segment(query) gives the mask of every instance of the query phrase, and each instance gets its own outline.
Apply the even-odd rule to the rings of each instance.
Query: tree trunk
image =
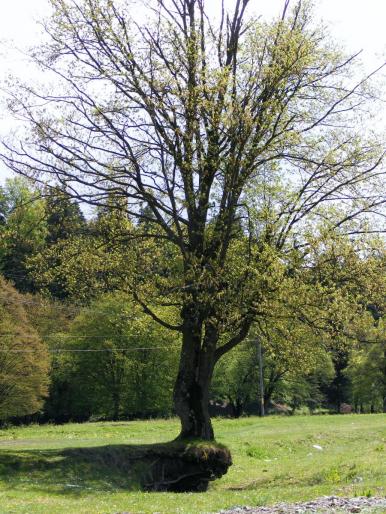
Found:
[[[278,384],[285,374],[285,371],[280,372],[276,372],[275,369],[271,369],[267,381],[264,385],[264,403],[265,411],[267,411],[270,406],[272,397],[276,390]]]
[[[114,390],[112,394],[113,404],[113,421],[117,421],[119,420],[120,408],[120,396],[119,392],[115,391]]]
[[[181,425],[181,431],[179,438],[184,439],[191,438],[195,438],[207,440],[214,440],[214,434],[209,414],[208,406],[209,400],[209,379],[206,384],[199,380],[196,380],[194,376],[188,377],[179,373],[176,381],[174,393],[174,401],[176,413],[180,417]]]
[[[238,398],[233,401],[230,401],[230,405],[232,410],[232,417],[236,419],[241,417],[242,414],[244,409],[244,402],[239,398]]]
[[[206,327],[205,336],[202,341],[202,325],[191,320],[185,320],[183,332],[183,341],[178,374],[174,390],[174,402],[175,410],[181,421],[181,432],[178,439],[197,438],[207,440],[214,440],[214,434],[209,413],[209,394],[214,365],[214,354],[216,342],[216,332],[210,327]]]

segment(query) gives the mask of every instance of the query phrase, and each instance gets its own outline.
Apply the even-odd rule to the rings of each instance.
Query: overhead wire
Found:
[[[24,350],[26,349],[0,349],[0,353],[38,353],[44,351],[48,353],[89,353],[87,352],[99,353],[110,352],[108,353],[117,352],[126,352],[143,351],[166,350],[170,350],[172,346],[163,346],[161,347],[148,347],[126,348],[117,348],[95,349],[65,349],[61,348],[53,349],[44,349],[40,348],[32,349]]]
[[[176,349],[181,346],[181,343],[175,343],[165,346],[134,347],[126,348],[85,348],[81,349],[77,348],[49,348],[41,349],[43,348],[25,349],[8,349],[0,348],[0,353],[35,353],[44,351],[48,353],[101,353],[124,352],[147,351],[152,351]],[[386,341],[359,341],[360,344],[386,344]],[[248,338],[243,341],[246,343],[250,343],[256,340]],[[144,336],[136,335],[132,337],[142,337]],[[4,337],[4,334],[0,334],[0,337]],[[106,337],[107,341],[110,338]]]
[[[60,338],[65,337],[69,337],[75,340],[81,338],[81,339],[85,338],[96,339],[104,339],[108,340],[111,339],[111,336],[105,335],[98,335],[88,334],[76,335],[68,333],[63,333],[59,332],[57,333],[51,334],[45,337],[54,338],[55,336]],[[17,336],[21,335],[14,332],[4,332],[0,333],[0,337]],[[127,336],[127,340],[135,338],[140,338],[144,339],[147,337],[144,335],[138,334],[135,334]],[[30,338],[35,336],[30,334],[26,334],[21,336],[24,338]],[[153,337],[148,336],[149,339]],[[42,335],[40,338],[42,339]]]

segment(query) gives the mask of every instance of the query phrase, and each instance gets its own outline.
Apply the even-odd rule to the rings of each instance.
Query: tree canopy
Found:
[[[49,339],[50,346],[64,348],[64,353],[57,356],[54,361],[55,369],[52,394],[48,408],[51,414],[56,416],[55,410],[67,408],[67,418],[88,419],[90,416],[113,419],[167,415],[171,413],[172,388],[177,370],[179,339],[175,334],[171,334],[148,317],[135,305],[127,294],[118,293],[101,295],[88,307],[84,307],[70,324],[68,331],[53,333]],[[62,387],[67,387],[71,405],[54,405],[63,401],[59,394]],[[171,310],[170,317],[176,317]]]
[[[41,250],[44,244],[47,233],[47,226],[45,218],[45,203],[40,197],[39,191],[33,187],[31,181],[18,177],[6,181],[5,186],[0,188],[0,269],[4,276],[16,284],[19,290],[25,292],[30,292],[34,290],[34,285],[28,273],[27,260],[30,255]]]
[[[106,0],[50,0],[55,13],[45,26],[50,42],[33,55],[44,71],[53,75],[60,85],[54,92],[28,84],[21,86],[21,92],[11,93],[10,109],[32,128],[28,141],[19,145],[6,144],[2,157],[11,169],[52,185],[59,181],[78,200],[105,207],[114,197],[132,219],[136,230],[127,230],[127,240],[135,239],[140,270],[148,248],[157,248],[164,240],[179,272],[171,277],[157,266],[149,272],[158,278],[151,283],[141,271],[127,286],[147,314],[164,326],[182,333],[181,358],[174,393],[175,408],[182,421],[181,437],[214,438],[207,407],[212,373],[218,359],[245,339],[254,323],[266,318],[267,308],[280,285],[296,276],[294,264],[311,263],[307,249],[318,225],[333,234],[365,232],[383,204],[383,147],[379,140],[363,135],[367,101],[372,99],[368,76],[355,81],[357,55],[344,56],[312,19],[312,11],[301,3],[285,2],[282,15],[271,24],[248,16],[249,0],[236,0],[229,13],[219,1],[219,19],[209,17],[204,0],[157,0],[146,6],[146,24],[137,19],[129,3]],[[179,307],[181,319],[174,325],[153,310],[154,305]],[[319,283],[320,291],[334,299],[335,292]]]
[[[19,417],[35,413],[42,407],[44,399],[47,394],[48,374],[50,362],[47,349],[30,323],[23,305],[26,300],[8,283],[0,275],[0,419],[3,421],[12,416]]]

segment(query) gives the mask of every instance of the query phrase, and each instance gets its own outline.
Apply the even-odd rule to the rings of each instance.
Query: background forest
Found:
[[[15,178],[7,181],[0,191],[0,349],[0,421],[74,421],[163,417],[173,415],[172,396],[181,342],[178,334],[156,322],[130,293],[133,276],[143,290],[155,288],[164,282],[170,283],[181,272],[172,246],[160,238],[153,241],[128,241],[128,235],[152,226],[151,212],[147,217],[148,221],[134,222],[125,214],[123,206],[112,196],[108,206],[84,212],[64,189],[40,190],[25,178]],[[385,305],[385,257],[383,241],[369,236],[353,239],[324,236],[321,227],[317,238],[309,235],[309,258],[294,267],[296,274],[271,293],[263,315],[247,340],[222,358],[216,367],[211,392],[211,414],[236,417],[260,411],[262,402],[267,413],[277,413],[378,412],[386,411],[386,350],[382,316]],[[162,307],[162,317],[172,324],[178,319],[179,312],[171,305]],[[241,222],[235,239],[240,246],[246,243]],[[270,275],[273,282],[280,274],[280,260]],[[288,259],[296,262],[297,255],[295,247]],[[330,289],[335,291],[334,298],[324,293]]]

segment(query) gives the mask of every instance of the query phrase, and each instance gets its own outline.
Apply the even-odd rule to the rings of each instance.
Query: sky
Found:
[[[384,28],[386,17],[386,0],[353,0],[315,0],[316,16],[328,25],[333,38],[339,42],[351,53],[363,49],[362,58],[366,70],[373,69],[386,60],[386,32]],[[35,72],[27,64],[26,58],[23,54],[29,47],[37,45],[41,39],[40,29],[37,21],[50,13],[49,0],[5,0],[2,4],[0,22],[0,85],[11,73],[24,79]],[[282,10],[283,0],[250,0],[250,10],[268,19],[276,15]],[[0,88],[0,135],[5,136],[10,132],[13,123],[3,106],[3,94]],[[9,175],[8,171],[0,164],[0,184]],[[207,0],[209,6],[221,0]],[[226,0],[231,6],[233,0]],[[137,4],[142,3],[137,0]]]

